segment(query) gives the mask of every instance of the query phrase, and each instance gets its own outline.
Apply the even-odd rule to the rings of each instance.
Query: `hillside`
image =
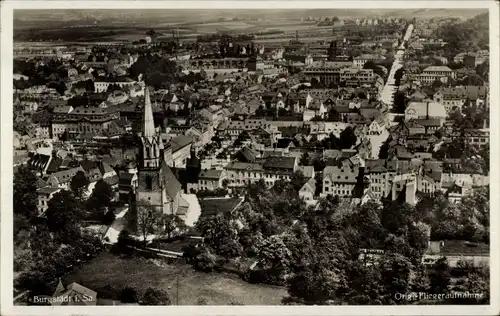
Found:
[[[147,23],[153,27],[159,23],[168,23],[212,21],[227,17],[246,18],[251,17],[276,20],[295,20],[307,16],[333,16],[344,17],[395,16],[406,18],[419,18],[424,19],[442,16],[469,18],[479,14],[482,10],[444,9],[331,9],[282,10],[278,9],[266,10],[261,9],[243,10],[171,10],[163,9],[149,10],[145,9],[137,10],[119,10],[115,9],[103,10],[84,10],[31,10],[15,11],[14,24],[15,29],[30,28],[39,26],[44,27],[55,25],[61,27],[65,25],[98,23],[101,27],[125,22],[129,25]]]
[[[475,51],[481,49],[487,49],[489,45],[489,13],[484,13],[476,16],[463,22],[454,22],[443,25],[435,31],[435,35],[447,42],[450,49],[461,51]]]

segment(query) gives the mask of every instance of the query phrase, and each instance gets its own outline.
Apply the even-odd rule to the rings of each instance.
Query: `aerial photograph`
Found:
[[[101,9],[13,10],[13,304],[17,306],[115,305],[301,305],[490,305],[490,168],[489,9],[269,9]]]

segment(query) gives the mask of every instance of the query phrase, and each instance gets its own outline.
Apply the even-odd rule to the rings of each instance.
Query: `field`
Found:
[[[179,305],[196,305],[199,298],[205,298],[210,305],[226,305],[231,302],[237,302],[247,305],[279,305],[282,299],[286,294],[286,290],[282,288],[263,285],[249,284],[235,276],[229,274],[213,273],[204,273],[193,270],[190,266],[177,264],[165,265],[161,266],[149,259],[139,258],[122,258],[109,253],[104,253],[63,278],[63,283],[77,282],[98,292],[99,299],[99,293],[110,292],[116,292],[125,286],[134,286],[139,293],[143,293],[148,286],[156,286],[169,291],[174,304],[176,303],[176,281],[179,276]],[[113,298],[115,297],[101,297],[103,298]]]
[[[15,41],[24,41],[29,39],[33,34],[37,34],[37,39],[44,41],[61,41],[65,42],[70,41],[87,42],[106,41],[136,41],[144,38],[147,30],[153,29],[160,34],[159,38],[164,39],[168,39],[172,37],[172,30],[176,29],[183,40],[195,40],[197,35],[213,34],[219,32],[224,32],[230,34],[241,34],[280,31],[294,38],[296,30],[300,37],[322,36],[331,34],[332,26],[318,26],[313,22],[290,21],[284,20],[263,20],[261,21],[231,21],[211,22],[163,23],[152,24],[148,27],[140,27],[136,25],[90,26],[73,28],[63,27],[65,28],[55,27],[49,29],[31,30],[20,28],[16,29],[14,35]],[[273,39],[263,39],[258,42],[273,42]]]

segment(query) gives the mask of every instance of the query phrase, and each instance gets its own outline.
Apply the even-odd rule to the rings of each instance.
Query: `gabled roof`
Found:
[[[304,176],[304,177],[308,178],[312,178],[314,173],[314,167],[312,166],[299,166],[298,169]]]
[[[184,135],[180,135],[176,137],[175,137],[170,140],[172,150],[172,154],[173,153],[193,143],[194,141],[191,137]]]
[[[330,179],[334,183],[349,183],[353,184],[357,183],[358,173],[358,168],[354,167],[344,167],[340,168],[336,166],[327,166],[323,171],[323,179]]]
[[[53,300],[52,305],[96,305],[97,301],[97,292],[89,289],[79,284],[74,282],[68,286],[64,289],[58,286],[53,296],[56,297],[72,297],[75,299],[65,300]]]
[[[171,169],[166,163],[167,162],[163,161],[162,164],[160,171],[164,187],[168,196],[172,199],[174,199],[181,190],[181,185],[177,178],[175,176]]]
[[[60,171],[52,174],[50,177],[55,177],[59,183],[65,183],[70,182],[73,177],[80,171],[85,172],[83,168],[81,167],[76,167],[78,168],[74,168],[67,170]]]
[[[203,179],[218,180],[220,179],[223,171],[221,170],[209,169],[211,170],[201,170],[198,177],[199,179]]]
[[[28,161],[28,165],[29,165],[33,167],[44,169],[51,160],[51,156],[37,153]]]
[[[310,178],[303,186],[300,190],[302,192],[308,192],[314,194],[316,190],[316,181],[314,178]]]
[[[270,168],[287,169],[294,169],[296,161],[296,157],[283,157],[271,156],[266,159],[266,160],[262,166],[266,169]]]

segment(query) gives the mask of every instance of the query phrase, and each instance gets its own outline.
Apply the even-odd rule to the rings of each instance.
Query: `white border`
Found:
[[[500,297],[499,286],[500,282],[498,269],[499,257],[499,234],[495,229],[500,226],[498,208],[499,197],[498,183],[499,175],[498,160],[499,148],[499,121],[500,115],[498,106],[499,94],[499,7],[494,1],[373,1],[314,1],[310,0],[296,1],[120,1],[1,1],[1,116],[1,198],[1,295],[1,315],[137,315],[141,314],[152,315],[213,315],[333,315],[388,315],[392,314],[407,315],[498,315],[500,311],[498,298]],[[195,9],[319,9],[323,8],[368,9],[401,9],[422,8],[477,9],[484,8],[489,9],[490,19],[490,56],[491,152],[491,225],[491,283],[491,305],[481,306],[373,306],[366,307],[358,306],[226,306],[221,307],[207,306],[185,307],[181,306],[159,307],[108,306],[84,307],[29,307],[13,306],[12,217],[12,130],[13,114],[11,106],[13,102],[12,88],[13,32],[13,9]]]

